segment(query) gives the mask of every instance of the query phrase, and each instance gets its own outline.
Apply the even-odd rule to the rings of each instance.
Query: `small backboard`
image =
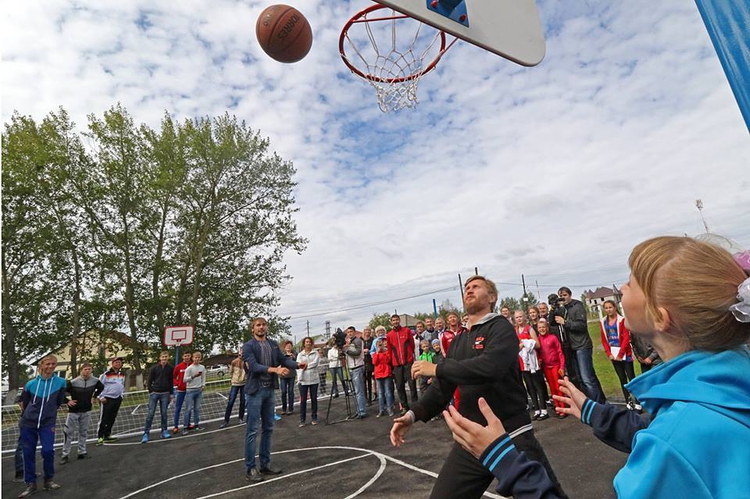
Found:
[[[164,328],[164,342],[165,346],[172,346],[176,347],[185,346],[192,344],[194,335],[194,327],[190,325],[186,325],[182,326],[168,326]]]
[[[535,0],[377,0],[377,2],[463,40],[524,66],[535,66],[541,62],[545,54],[545,40]]]

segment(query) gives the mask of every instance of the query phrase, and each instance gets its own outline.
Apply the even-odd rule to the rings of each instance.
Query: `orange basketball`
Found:
[[[256,35],[260,45],[266,54],[277,61],[285,63],[293,63],[299,61],[307,55],[312,45],[312,30],[306,18],[296,8],[286,5],[278,4],[267,7],[258,18],[256,25]]]

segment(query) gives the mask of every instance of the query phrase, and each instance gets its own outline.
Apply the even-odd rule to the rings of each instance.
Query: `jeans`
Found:
[[[341,367],[335,367],[330,369],[331,373],[332,381],[332,389],[331,393],[334,395],[338,395],[337,375],[340,380],[344,393],[348,395],[346,386],[344,382],[343,376],[343,372]]]
[[[73,436],[77,431],[78,441],[77,449],[79,456],[87,454],[86,446],[86,442],[90,420],[91,411],[83,412],[69,412],[66,419],[63,429],[64,439],[62,451],[62,456],[66,456],[70,454]]]
[[[184,420],[184,428],[187,429],[192,416],[195,426],[199,426],[200,416],[200,404],[203,393],[201,389],[187,389],[185,397],[185,404],[186,404]]]
[[[41,440],[41,455],[43,459],[44,479],[47,480],[52,479],[54,475],[54,442],[55,438],[54,429],[54,424],[40,428],[32,427],[20,427],[20,433],[23,444],[24,472],[24,479],[27,484],[35,484],[37,480],[36,473],[36,450],[37,442]]]
[[[379,413],[392,413],[393,409],[393,387],[390,377],[376,379]]]
[[[167,392],[163,393],[150,393],[149,400],[148,413],[143,433],[148,434],[151,428],[156,409],[157,403],[159,404],[159,407],[161,419],[161,428],[162,432],[166,431],[168,426],[168,417],[167,412],[169,403],[170,393]]]
[[[247,473],[256,466],[255,458],[256,438],[259,427],[261,428],[260,449],[259,455],[261,468],[269,467],[271,452],[271,439],[274,426],[275,402],[274,388],[270,387],[260,388],[253,395],[247,394],[247,409],[245,449],[245,463]]]
[[[599,381],[594,370],[592,354],[592,348],[585,348],[575,351],[576,359],[582,380],[587,392],[589,398],[599,403],[603,403],[607,400],[604,395]]]
[[[351,378],[353,384],[356,397],[358,411],[357,412],[359,416],[366,416],[366,399],[364,389],[364,366],[350,370]]]
[[[231,386],[224,419],[225,422],[229,422],[231,415],[232,410],[237,397],[238,392],[240,394],[239,417],[240,421],[242,421],[244,417],[245,413],[245,400],[244,385],[239,386]]]
[[[313,422],[317,422],[317,418],[318,402],[317,398],[318,384],[314,384],[310,385],[299,385],[300,399],[300,422],[305,424],[306,418],[307,397],[309,391],[311,402],[311,419]]]
[[[287,412],[291,413],[294,409],[294,390],[295,378],[280,378],[280,383],[282,406],[282,412]]]
[[[174,428],[177,428],[179,425],[181,411],[185,398],[186,392],[182,391],[177,391],[175,399],[174,423]]]

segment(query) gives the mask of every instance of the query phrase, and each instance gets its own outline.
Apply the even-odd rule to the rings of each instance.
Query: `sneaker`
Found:
[[[171,433],[167,430],[163,430],[161,434],[162,439],[172,438],[170,437],[172,436]]]
[[[118,441],[118,438],[116,437],[107,436],[109,437],[105,437],[103,441],[106,443],[109,443]]]
[[[313,426],[315,426],[319,423],[318,422],[314,420],[314,421],[311,422],[312,427]]]
[[[142,444],[148,443],[149,439],[148,434],[145,434],[144,432],[144,434],[141,441]]]
[[[281,418],[278,414],[274,413],[274,420],[277,421],[281,420]]]
[[[61,488],[61,485],[58,484],[51,479],[49,479],[44,481],[44,489],[47,490],[57,490]]]
[[[189,430],[185,429],[183,430],[182,430],[181,434],[182,436],[186,436],[189,435]]]
[[[172,431],[173,434],[178,434],[180,430],[179,429],[179,428],[175,426]]]
[[[384,412],[381,411],[374,417],[379,418],[383,416],[384,416]]]
[[[238,423],[239,424],[245,424],[245,420],[243,418],[239,418]]]
[[[193,424],[189,424],[187,428],[187,429],[191,431],[195,429],[195,425]]]
[[[228,426],[228,421],[227,423],[226,421],[222,423],[219,427],[220,429],[224,428]]]
[[[300,422],[298,426],[300,428],[305,427],[306,425],[306,423],[304,422]]]
[[[389,417],[393,417],[394,416],[394,412],[391,410],[392,411],[388,411],[388,415]]]
[[[264,480],[264,478],[256,468],[251,468],[246,474],[246,480],[252,482],[258,483]]]
[[[199,425],[195,425],[193,429],[196,431],[201,431],[205,429],[205,428]]]
[[[540,416],[536,419],[539,421],[540,421],[544,420],[549,419],[549,414],[545,411],[546,412],[542,412]]]
[[[19,474],[16,474],[13,480],[13,482],[17,483],[21,483],[24,482],[24,477],[23,473]]]
[[[69,462],[69,458],[67,455],[63,455],[61,458],[60,463],[62,465],[66,464]]]
[[[85,453],[81,453],[83,454],[78,454],[77,459],[82,460],[86,459],[90,459],[92,457]]]
[[[261,466],[263,467],[260,467],[260,473],[264,475],[278,475],[283,473],[283,471],[279,469],[274,469],[269,466],[264,466],[266,467]]]
[[[30,483],[32,484],[27,484],[27,488],[17,497],[20,499],[27,497],[37,492],[37,485],[34,483]]]
[[[97,439],[96,444],[98,446],[99,446],[103,445],[104,441],[104,438],[101,438],[101,437]]]
[[[540,411],[535,411],[531,419],[534,421],[539,419],[541,415]]]

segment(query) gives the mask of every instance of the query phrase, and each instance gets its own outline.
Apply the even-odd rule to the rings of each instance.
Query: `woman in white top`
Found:
[[[299,427],[306,427],[306,416],[307,398],[309,393],[311,401],[311,425],[317,425],[317,395],[319,380],[318,370],[319,358],[319,354],[314,348],[314,344],[311,337],[305,337],[302,342],[303,350],[297,355],[297,363],[306,363],[308,367],[297,371],[300,396],[300,422]]]
[[[344,382],[339,350],[336,345],[335,340],[331,339],[329,343],[330,348],[328,352],[329,365],[332,381],[332,389],[331,393],[334,398],[339,396],[337,380],[337,375],[341,382],[342,388],[346,394],[346,386]]]

